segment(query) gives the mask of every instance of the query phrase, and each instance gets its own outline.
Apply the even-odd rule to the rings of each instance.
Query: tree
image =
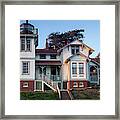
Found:
[[[58,49],[65,46],[67,44],[77,39],[81,40],[82,41],[84,37],[83,33],[84,31],[84,29],[80,29],[80,30],[75,29],[75,30],[70,31],[62,33],[58,32],[50,33],[52,34],[48,35],[48,38],[46,40],[46,48],[50,48],[49,49],[51,48]]]

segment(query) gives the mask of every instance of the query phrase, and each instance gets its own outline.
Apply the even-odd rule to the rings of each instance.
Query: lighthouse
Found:
[[[38,30],[39,29],[35,28],[32,24],[31,25],[27,19],[25,22],[20,25],[20,91],[34,91],[34,87],[35,75],[35,49],[38,45]]]

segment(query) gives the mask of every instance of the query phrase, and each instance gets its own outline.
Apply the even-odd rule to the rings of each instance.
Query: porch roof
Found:
[[[38,65],[62,65],[61,61],[35,61],[35,64]]]

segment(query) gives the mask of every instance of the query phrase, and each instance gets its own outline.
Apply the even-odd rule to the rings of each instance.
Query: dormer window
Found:
[[[71,52],[73,55],[79,53],[79,46],[71,46]]]
[[[56,55],[50,55],[50,59],[56,59]]]
[[[40,59],[46,59],[46,55],[44,54],[40,54]]]

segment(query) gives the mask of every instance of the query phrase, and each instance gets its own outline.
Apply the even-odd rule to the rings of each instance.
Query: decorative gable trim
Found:
[[[71,45],[77,45],[75,44],[71,44],[74,43],[76,41],[78,41],[80,44],[76,44],[78,45],[82,44],[80,45],[83,45],[89,48],[91,50],[89,51],[94,51],[94,49],[93,49],[87,45],[82,42],[83,41],[76,39],[78,40],[75,40],[68,44],[56,51],[60,52],[65,48]]]
[[[65,64],[66,63],[69,61],[70,61],[71,58],[75,56],[79,55],[87,59],[88,59],[88,57],[82,53],[80,52],[75,55],[70,56],[69,58],[65,60]]]

